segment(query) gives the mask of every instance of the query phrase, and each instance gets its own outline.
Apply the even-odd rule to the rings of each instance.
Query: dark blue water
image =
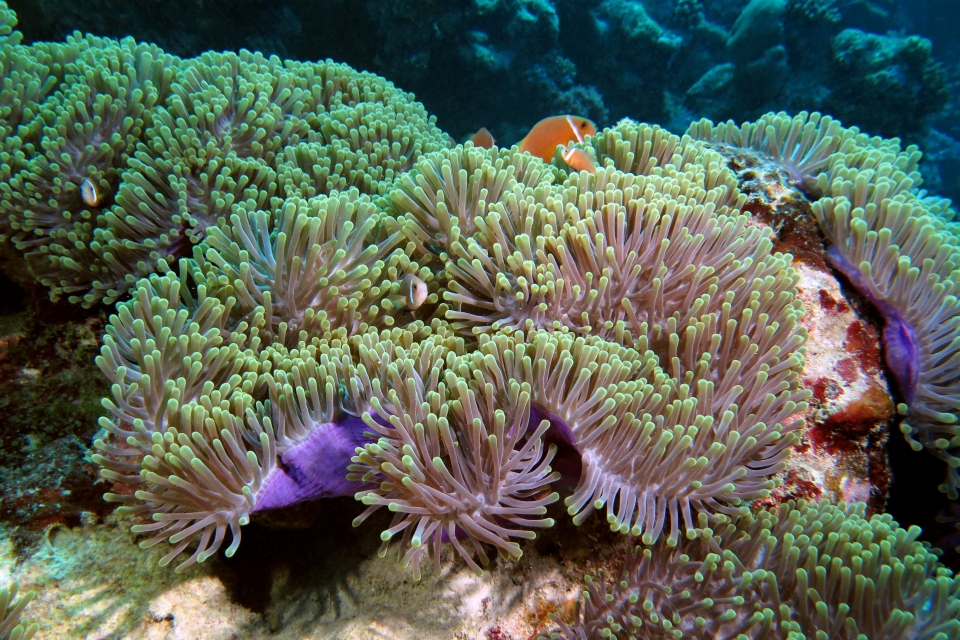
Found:
[[[744,121],[770,111],[821,110],[872,133],[919,143],[928,152],[924,173],[928,188],[960,200],[960,55],[960,37],[952,26],[960,4],[955,0],[763,0],[507,0],[448,1],[398,0],[322,0],[311,2],[209,2],[178,0],[160,3],[113,0],[13,0],[26,39],[60,40],[74,30],[116,37],[131,35],[184,57],[208,50],[249,49],[304,60],[330,58],[381,74],[420,98],[445,131],[462,140],[484,125],[502,142],[516,142],[539,118],[558,113],[577,113],[609,126],[624,116],[683,130],[690,121],[704,117]]]

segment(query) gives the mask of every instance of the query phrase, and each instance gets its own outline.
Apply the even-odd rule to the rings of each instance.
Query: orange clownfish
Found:
[[[566,115],[546,118],[535,125],[520,144],[520,152],[527,152],[548,162],[553,158],[558,145],[564,145],[574,141],[583,142],[585,135],[595,135],[597,131],[596,125],[590,120],[575,116]]]
[[[566,147],[561,154],[562,159],[569,167],[575,171],[586,171],[592,174],[596,174],[596,165],[592,158],[582,149],[571,147]]]
[[[481,127],[471,138],[470,141],[477,147],[488,149],[492,148],[495,144],[495,140],[490,132],[485,127]]]

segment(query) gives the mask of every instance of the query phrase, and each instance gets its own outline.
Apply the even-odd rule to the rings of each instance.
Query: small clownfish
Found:
[[[561,154],[562,159],[569,167],[575,171],[586,171],[592,174],[596,174],[596,165],[592,158],[582,149],[571,147],[566,147]]]
[[[477,147],[488,149],[492,148],[495,144],[495,140],[490,132],[485,127],[481,127],[471,138],[470,141]]]
[[[548,162],[554,157],[557,146],[573,142],[583,142],[586,135],[595,135],[597,131],[596,125],[591,121],[581,117],[566,115],[546,118],[535,125],[520,144],[520,152],[527,152]]]
[[[89,206],[97,206],[100,200],[100,194],[94,182],[88,178],[84,178],[80,184],[80,192],[83,202]]]
[[[411,310],[418,309],[426,300],[429,294],[427,284],[421,279],[413,274],[406,274],[401,282],[401,287],[402,297],[398,297],[394,300],[390,300],[398,307],[404,307]]]

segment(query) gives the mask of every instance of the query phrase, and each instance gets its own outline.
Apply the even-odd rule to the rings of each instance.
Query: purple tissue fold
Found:
[[[577,439],[570,427],[559,417],[533,404],[531,411],[528,426],[528,433],[534,432],[542,420],[546,419],[552,424],[543,437],[545,449],[552,445],[557,445],[557,452],[551,464],[552,468],[561,474],[561,479],[554,484],[554,488],[564,494],[571,494],[578,484],[582,471],[582,454],[577,445]]]
[[[895,380],[900,391],[907,403],[913,402],[919,379],[919,346],[914,329],[898,308],[886,300],[876,297],[872,292],[859,268],[848,260],[837,247],[831,245],[826,252],[832,266],[845,276],[852,286],[872,304],[884,318],[884,328],[881,336],[884,349],[884,358],[888,368]]]
[[[269,472],[258,492],[254,512],[280,508],[315,499],[345,496],[352,496],[374,484],[347,480],[347,469],[357,449],[372,441],[364,432],[369,430],[361,418],[349,415],[340,422],[323,423],[313,430],[306,440],[283,453],[276,467]],[[527,432],[532,434],[543,419],[550,420],[551,426],[544,436],[544,445],[558,445],[558,452],[551,466],[561,473],[561,480],[556,484],[569,491],[577,485],[582,469],[581,457],[576,445],[576,437],[563,420],[537,407],[532,407]]]
[[[335,423],[325,423],[317,427],[306,440],[283,453],[277,466],[268,475],[258,494],[254,512],[283,507],[309,500],[353,495],[368,486],[364,483],[346,480],[347,468],[357,447],[361,447],[371,441],[363,432],[368,429],[360,417],[347,416],[345,420]]]

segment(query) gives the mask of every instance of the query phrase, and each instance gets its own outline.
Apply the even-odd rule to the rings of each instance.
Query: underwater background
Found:
[[[274,2],[267,7],[256,1],[233,3],[226,15],[220,2],[163,3],[82,0],[64,4],[45,0],[15,3],[27,40],[60,40],[74,30],[117,38],[129,35],[185,58],[210,50],[248,50],[300,60],[331,59],[384,76],[422,101],[443,130],[459,141],[484,126],[505,142],[518,142],[533,124],[548,114],[575,113],[607,125],[626,117],[680,131],[697,119],[748,121],[770,111],[821,111],[878,136],[897,137],[923,148],[925,187],[955,201],[960,194],[957,91],[960,48],[950,16],[958,7],[948,0],[902,1],[788,0],[760,4],[744,15],[748,2],[655,1],[641,2],[563,0],[466,2]]]
[[[0,14],[0,638],[485,638],[960,638],[960,502],[960,231],[954,222],[960,193],[960,38],[956,0],[546,0],[257,2],[74,0],[5,0]]]

